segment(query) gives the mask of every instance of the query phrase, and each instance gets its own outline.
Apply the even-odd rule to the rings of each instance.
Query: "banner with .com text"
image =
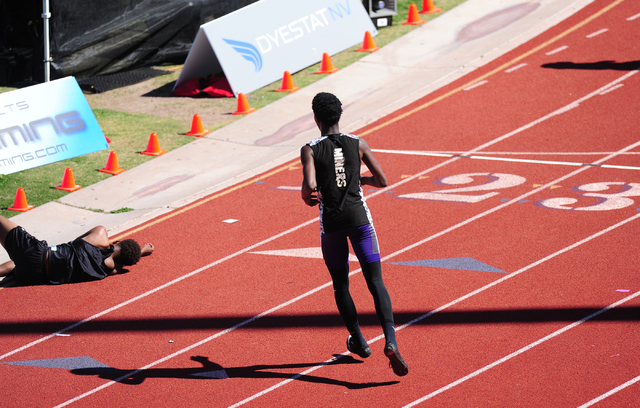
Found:
[[[176,87],[185,81],[224,73],[234,93],[248,93],[281,79],[285,71],[296,72],[321,61],[323,53],[333,55],[362,42],[366,31],[375,36],[377,31],[363,5],[361,0],[262,0],[201,26],[176,83]]]
[[[109,148],[105,137],[92,111],[75,78],[68,77],[57,80],[9,92],[0,94],[0,174],[8,174]]]

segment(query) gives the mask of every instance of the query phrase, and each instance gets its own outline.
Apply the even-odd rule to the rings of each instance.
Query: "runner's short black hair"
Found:
[[[338,123],[342,113],[342,105],[339,99],[331,93],[321,92],[314,97],[312,103],[312,107],[315,117],[321,121],[324,126],[329,127]]]
[[[131,239],[127,239],[119,242],[120,248],[120,254],[118,259],[120,264],[127,266],[135,265],[139,261],[141,257],[141,249],[139,244],[135,240]]]

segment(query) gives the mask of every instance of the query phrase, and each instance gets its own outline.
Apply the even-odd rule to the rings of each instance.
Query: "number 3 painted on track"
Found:
[[[399,198],[415,199],[465,203],[476,203],[499,194],[500,193],[494,191],[479,195],[461,194],[456,193],[467,193],[510,188],[524,183],[527,180],[523,177],[515,175],[498,173],[470,173],[450,176],[434,180],[434,184],[447,185],[459,185],[468,184],[474,181],[474,177],[481,177],[487,179],[484,183],[474,186],[457,188],[427,192],[406,194],[397,196]]]
[[[578,202],[576,198],[559,198],[545,199],[537,201],[535,205],[545,208],[581,211],[604,211],[624,208],[634,204],[634,200],[626,197],[635,197],[640,196],[640,184],[636,183],[612,182],[601,182],[597,183],[591,183],[577,186],[571,189],[585,193],[578,195],[582,197],[594,197],[598,199],[598,202],[589,206],[572,208],[568,205]],[[620,192],[612,193],[600,193],[600,191],[606,191],[611,189],[611,186],[621,186]]]

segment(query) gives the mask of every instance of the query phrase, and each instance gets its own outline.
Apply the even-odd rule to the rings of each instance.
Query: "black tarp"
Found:
[[[157,65],[164,63],[183,63],[196,36],[199,26],[258,0],[50,0],[51,20],[51,79],[59,78],[72,75],[80,79],[98,75],[112,74],[141,67]],[[34,68],[42,67],[42,48],[37,45],[42,42],[42,0],[0,0],[0,53],[18,47],[32,47]],[[12,34],[16,32],[29,32],[29,44],[24,44],[25,37]]]

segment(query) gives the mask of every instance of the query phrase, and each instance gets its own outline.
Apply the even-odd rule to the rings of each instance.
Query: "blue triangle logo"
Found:
[[[392,264],[416,266],[433,267],[452,269],[486,272],[506,273],[506,272],[469,257],[462,257],[458,258],[451,258],[428,260],[424,260],[401,262],[389,262]]]
[[[2,364],[27,366],[53,368],[70,369],[104,368],[112,368],[88,356],[82,357],[60,358],[55,359],[33,360],[9,362],[3,362]]]

